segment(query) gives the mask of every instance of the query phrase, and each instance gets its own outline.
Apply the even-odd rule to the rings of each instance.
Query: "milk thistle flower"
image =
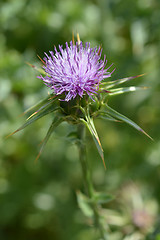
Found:
[[[80,40],[78,33],[77,36],[77,41],[75,44],[73,36],[69,46],[67,42],[65,49],[59,44],[59,52],[55,46],[54,51],[50,51],[50,56],[46,52],[43,60],[39,57],[43,64],[42,68],[40,68],[28,63],[28,64],[42,74],[38,76],[52,91],[48,97],[26,111],[25,114],[30,112],[30,115],[22,126],[14,132],[11,135],[21,130],[35,121],[46,115],[53,113],[53,121],[44,139],[39,153],[36,159],[38,159],[44,147],[55,128],[62,122],[66,121],[73,124],[82,124],[87,127],[92,136],[98,151],[103,161],[105,167],[103,150],[93,120],[96,118],[101,118],[112,121],[117,121],[125,122],[146,135],[151,138],[144,130],[131,120],[111,108],[108,104],[108,98],[120,94],[125,94],[123,93],[144,89],[144,87],[137,87],[133,86],[129,87],[115,87],[117,86],[138,77],[144,74],[116,80],[108,81],[115,69],[115,67],[111,72],[107,71],[112,67],[113,64],[106,68],[107,63],[106,56],[101,60],[102,50],[102,46],[91,48],[90,43],[83,44]]]
[[[39,77],[51,90],[51,94],[37,104],[26,111],[25,114],[30,114],[25,123],[18,129],[13,134],[23,129],[32,123],[46,115],[52,114],[53,120],[43,141],[37,159],[38,159],[43,149],[50,137],[52,133],[58,125],[64,121],[66,121],[70,124],[77,124],[77,131],[74,135],[74,139],[78,145],[81,164],[88,197],[79,192],[77,194],[78,203],[84,214],[94,219],[95,224],[98,228],[100,233],[101,239],[105,240],[109,238],[107,236],[106,224],[99,210],[100,203],[106,203],[112,199],[112,196],[105,193],[98,193],[94,191],[89,168],[86,156],[85,131],[86,127],[92,136],[96,146],[105,167],[104,155],[102,147],[94,122],[94,118],[101,118],[112,121],[119,122],[119,121],[127,123],[139,131],[150,137],[144,130],[131,120],[113,109],[108,104],[108,99],[112,96],[142,89],[145,88],[132,86],[130,87],[117,87],[117,86],[144,74],[116,80],[108,81],[115,69],[108,71],[112,66],[113,64],[106,68],[107,61],[105,55],[103,59],[101,59],[102,51],[102,47],[91,48],[90,43],[83,44],[80,40],[79,35],[77,35],[77,42],[74,44],[74,37],[68,46],[68,42],[64,48],[59,44],[59,51],[55,46],[54,51],[50,51],[49,54],[45,53],[45,59],[41,60],[43,64],[43,68],[37,68],[36,66],[29,64],[31,66],[41,73]]]
[[[65,95],[65,101],[69,101],[74,98],[78,95],[82,98],[86,94],[92,98],[93,95],[96,94],[99,89],[99,85],[101,81],[107,78],[111,77],[112,72],[116,69],[114,69],[111,73],[107,71],[112,65],[105,69],[107,63],[105,55],[103,60],[101,60],[102,51],[101,47],[97,48],[90,48],[90,43],[86,43],[84,47],[81,41],[77,41],[75,46],[71,40],[69,47],[67,42],[64,50],[60,44],[59,47],[59,53],[55,46],[55,53],[52,51],[50,51],[50,56],[45,53],[46,57],[44,59],[45,64],[43,67],[47,75],[38,77],[43,80],[46,85],[51,88],[56,95],[61,95],[63,92]]]

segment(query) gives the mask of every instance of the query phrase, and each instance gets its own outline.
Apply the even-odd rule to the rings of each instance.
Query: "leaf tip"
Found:
[[[102,155],[102,159],[105,170],[106,170],[106,166],[105,161],[103,156]]]
[[[6,138],[4,139],[7,139],[19,131],[21,129],[18,129],[8,135],[4,137]]]
[[[142,129],[139,130],[144,134],[150,139],[153,141],[154,141],[154,139]]]
[[[37,56],[44,65],[46,65],[46,64],[38,54],[37,55]]]
[[[41,154],[41,151],[40,151],[37,156],[35,160],[35,162],[36,164]]]
[[[25,62],[26,64],[33,68],[36,68],[35,65],[28,63],[30,62]]]

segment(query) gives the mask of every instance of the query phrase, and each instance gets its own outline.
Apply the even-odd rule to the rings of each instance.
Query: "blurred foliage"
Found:
[[[54,45],[63,44],[71,39],[72,31],[79,32],[82,40],[91,42],[92,46],[103,43],[103,54],[106,54],[109,63],[114,62],[116,69],[112,79],[146,73],[144,77],[135,80],[135,85],[151,87],[147,90],[115,97],[108,103],[113,107],[136,122],[153,137],[155,141],[151,141],[128,126],[118,123],[112,123],[97,119],[96,124],[104,149],[107,171],[105,171],[91,138],[88,134],[88,156],[92,169],[95,188],[116,195],[115,200],[105,206],[104,216],[110,228],[110,240],[127,240],[160,240],[159,208],[160,196],[159,182],[160,178],[160,127],[159,123],[160,113],[159,81],[160,69],[160,2],[156,0],[133,0],[129,1],[121,0],[33,0],[1,0],[0,5],[0,153],[0,240],[42,239],[67,240],[98,239],[97,232],[86,225],[86,220],[77,206],[76,190],[83,190],[83,181],[78,156],[77,148],[67,138],[67,133],[73,128],[65,123],[58,127],[50,140],[37,164],[34,161],[38,153],[40,143],[52,119],[48,117],[41,120],[19,133],[4,141],[4,137],[21,125],[25,117],[19,117],[26,109],[46,95],[48,90],[36,76],[36,72],[25,63],[39,64],[37,54],[43,58],[44,53],[52,49]],[[88,225],[92,224],[88,221]]]

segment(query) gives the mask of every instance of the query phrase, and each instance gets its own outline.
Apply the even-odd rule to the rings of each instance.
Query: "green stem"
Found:
[[[86,155],[85,138],[85,125],[81,124],[79,124],[78,127],[78,132],[77,130],[79,140],[80,140],[78,145],[79,147],[79,156],[82,169],[84,180],[84,181],[88,196],[92,203],[92,208],[94,213],[95,223],[95,224],[99,230],[101,237],[101,239],[106,240],[107,240],[105,231],[100,218],[101,218],[98,209],[98,205],[94,200],[93,202],[94,196],[94,188],[92,182],[91,173],[87,159]]]
[[[85,139],[85,126],[81,124],[78,127],[78,136],[80,141],[79,144],[79,156],[81,164],[84,180],[85,185],[89,198],[91,198],[93,194],[93,186],[91,180],[91,172],[89,170],[89,165],[86,158],[86,154]]]

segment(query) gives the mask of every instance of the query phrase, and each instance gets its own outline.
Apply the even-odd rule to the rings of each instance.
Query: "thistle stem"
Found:
[[[94,189],[91,176],[91,172],[89,166],[86,155],[85,138],[85,126],[81,124],[79,124],[77,134],[78,132],[79,145],[78,143],[79,151],[79,156],[83,174],[85,186],[87,193],[88,197],[91,201],[92,203],[91,205],[94,213],[94,217],[95,225],[99,229],[100,235],[102,240],[107,240],[106,235],[106,233],[101,221],[101,217],[98,210],[98,205],[96,201],[93,201],[94,197]]]

